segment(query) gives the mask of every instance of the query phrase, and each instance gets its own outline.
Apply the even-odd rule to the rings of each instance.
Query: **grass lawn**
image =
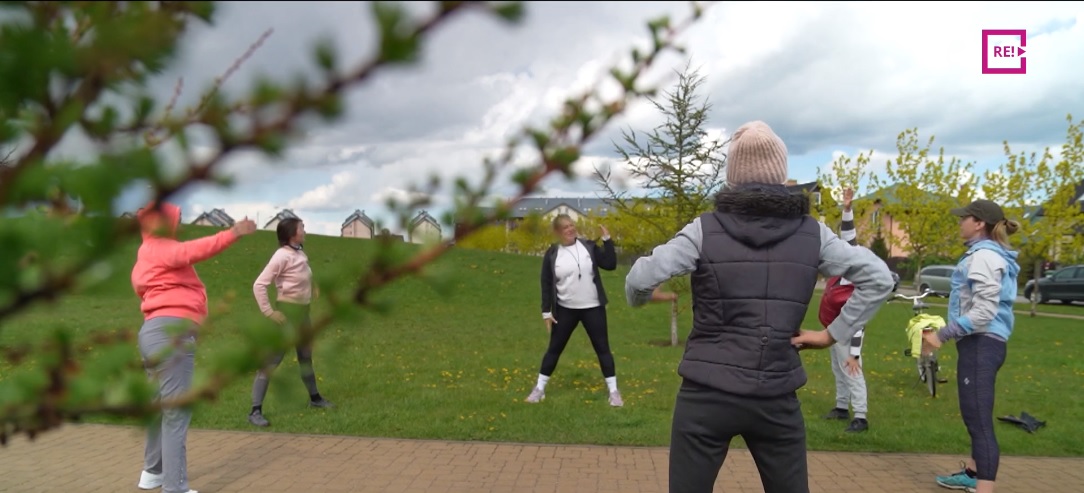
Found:
[[[579,330],[566,351],[540,405],[522,403],[534,382],[547,337],[539,314],[539,258],[457,249],[439,262],[439,269],[452,276],[453,294],[444,297],[420,279],[399,282],[380,294],[396,303],[388,315],[367,315],[361,323],[337,323],[319,340],[315,359],[322,393],[338,406],[330,411],[310,409],[291,354],[279,369],[264,408],[273,426],[266,431],[441,439],[640,445],[667,445],[681,349],[657,345],[668,338],[667,306],[657,305],[634,311],[623,302],[624,269],[602,275],[610,297],[610,336],[626,407],[612,410],[606,403],[605,386],[585,334]],[[949,345],[941,353],[951,381],[940,398],[931,400],[917,380],[913,361],[902,356],[904,323],[910,315],[909,306],[903,303],[886,305],[868,329],[864,355],[870,394],[871,431],[857,436],[842,433],[846,424],[819,419],[834,405],[834,387],[827,351],[803,352],[810,383],[800,391],[807,420],[809,448],[819,450],[966,453],[967,437],[959,416],[955,394],[955,350]],[[999,382],[997,416],[1028,411],[1049,424],[1034,436],[1002,423],[996,424],[1004,455],[1084,455],[1084,321],[1020,317]],[[116,279],[92,292],[79,294],[3,323],[0,343],[38,338],[60,323],[80,333],[138,326],[142,319],[127,280],[133,251],[118,252]],[[214,301],[236,296],[237,302],[231,314],[201,336],[197,364],[242,342],[241,327],[257,312],[250,285],[274,249],[272,233],[258,232],[218,258],[197,267]],[[341,275],[355,270],[372,250],[368,241],[311,236],[306,245],[316,275]],[[192,425],[201,428],[249,430],[250,378],[235,382],[217,401],[198,406]],[[0,404],[5,383],[16,369],[0,366]],[[186,235],[207,234],[208,229],[185,227]],[[806,327],[816,327],[815,310],[810,310]],[[688,332],[689,314],[682,320],[682,336]],[[126,352],[135,364],[138,352],[131,346]]]

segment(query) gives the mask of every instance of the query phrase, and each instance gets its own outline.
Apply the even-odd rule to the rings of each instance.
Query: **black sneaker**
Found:
[[[828,414],[824,416],[824,419],[831,420],[846,420],[850,418],[850,415],[848,409],[834,408]]]
[[[330,402],[322,397],[317,400],[310,400],[310,406],[316,408],[331,408],[335,406]]]
[[[248,417],[248,421],[253,425],[259,427],[266,427],[270,424],[268,420],[264,417],[260,411],[252,411]]]
[[[845,431],[851,433],[858,433],[867,431],[869,427],[867,419],[862,418],[854,418],[850,423],[848,427]]]

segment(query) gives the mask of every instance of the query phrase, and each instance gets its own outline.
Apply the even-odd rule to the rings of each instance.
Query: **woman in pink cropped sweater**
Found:
[[[253,285],[253,292],[261,312],[277,323],[293,330],[294,337],[302,330],[308,330],[311,326],[309,309],[313,294],[312,272],[306,255],[303,250],[305,234],[303,221],[296,218],[285,218],[277,225],[278,248]],[[251,424],[261,427],[269,426],[269,422],[262,414],[262,404],[267,392],[270,374],[283,360],[286,352],[279,352],[271,357],[264,368],[257,372],[252,389],[252,406],[248,419]],[[329,408],[333,405],[321,396],[318,390],[312,362],[312,344],[296,346],[296,353],[303,381],[310,395],[310,407]],[[268,296],[267,287],[274,282],[277,294],[277,305],[273,306]]]
[[[192,265],[211,258],[225,250],[241,236],[250,234],[256,230],[255,223],[247,218],[238,222],[230,229],[211,236],[184,242],[175,239],[181,210],[173,204],[163,203],[157,210],[151,205],[137,212],[143,237],[131,275],[132,287],[141,300],[141,309],[145,320],[138,335],[138,346],[148,375],[159,384],[159,399],[166,400],[177,398],[189,390],[193,377],[196,330],[208,314],[206,289]],[[148,429],[143,471],[137,485],[141,490],[162,487],[163,493],[197,493],[188,487],[185,443],[191,414],[187,408],[167,407]]]

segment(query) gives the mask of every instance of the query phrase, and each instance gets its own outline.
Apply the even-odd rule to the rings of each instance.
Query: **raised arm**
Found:
[[[840,231],[840,239],[853,246],[857,246],[857,236],[854,219],[853,210],[845,209],[842,213]]]
[[[611,271],[616,270],[617,264],[617,257],[614,243],[608,234],[602,237],[602,245],[594,244],[594,257],[600,269]]]
[[[843,190],[843,205],[840,230],[840,238],[851,245],[857,246],[857,237],[852,206],[854,191],[850,187]]]
[[[687,225],[667,243],[656,247],[650,256],[640,258],[635,263],[626,278],[625,291],[628,304],[635,307],[648,303],[657,287],[669,279],[692,272],[697,269],[702,241],[702,232],[699,217]]]
[[[184,242],[170,243],[165,256],[167,265],[172,268],[177,268],[195,264],[213,257],[226,249],[240,237],[231,229],[209,236]]]
[[[256,230],[255,223],[246,217],[237,222],[229,229],[210,236],[184,242],[171,243],[164,252],[165,261],[168,267],[177,268],[195,264],[211,258],[223,251],[235,242],[239,237],[251,234]]]

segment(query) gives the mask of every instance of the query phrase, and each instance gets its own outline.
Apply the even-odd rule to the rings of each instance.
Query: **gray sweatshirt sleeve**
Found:
[[[654,290],[666,280],[693,272],[697,268],[702,242],[702,232],[699,217],[684,227],[681,231],[665,244],[656,247],[650,255],[637,260],[626,277],[625,290],[626,298],[629,305],[635,307],[643,305],[649,301]]]
[[[967,278],[971,286],[972,300],[970,309],[955,321],[966,335],[978,329],[984,329],[991,323],[997,314],[1001,288],[1001,281],[1006,265],[1005,259],[992,250],[981,249],[972,253],[967,269]]]
[[[841,239],[825,225],[821,222],[821,246],[819,272],[826,277],[841,276],[854,284],[855,290],[842,308],[838,317],[829,325],[827,329],[835,341],[851,340],[855,333],[867,324],[890,294],[894,283],[889,269],[885,263],[871,251],[865,248],[851,245]]]

